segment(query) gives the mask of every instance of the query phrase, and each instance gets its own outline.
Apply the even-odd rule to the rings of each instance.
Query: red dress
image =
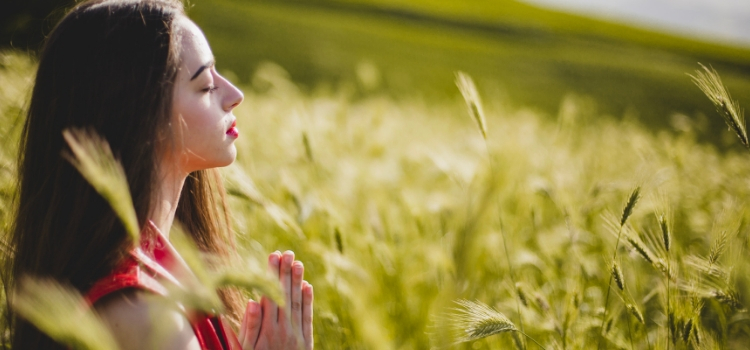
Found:
[[[167,295],[167,290],[159,280],[166,280],[176,284],[181,285],[169,270],[176,268],[187,268],[183,260],[179,256],[169,242],[160,232],[151,220],[141,233],[141,246],[132,250],[126,259],[107,276],[99,280],[91,287],[84,298],[92,305],[97,301],[106,296],[125,289],[132,288],[148,291],[160,295]],[[209,350],[239,350],[241,347],[234,332],[226,325],[221,316],[195,312],[188,312],[186,315],[202,349]]]

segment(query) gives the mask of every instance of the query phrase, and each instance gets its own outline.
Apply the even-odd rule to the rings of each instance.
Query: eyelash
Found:
[[[207,93],[211,93],[217,90],[219,88],[211,84],[211,86],[210,86],[206,88],[202,89],[202,92]]]

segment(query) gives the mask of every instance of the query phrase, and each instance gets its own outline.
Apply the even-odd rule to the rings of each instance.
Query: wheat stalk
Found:
[[[626,239],[633,249],[642,257],[648,262],[654,266],[658,266],[652,252],[642,243],[640,239],[633,237],[630,235],[626,235]]]
[[[12,307],[24,318],[51,338],[74,349],[109,350],[114,350],[118,349],[116,342],[100,318],[95,314],[93,310],[75,289],[60,284],[50,279],[36,279],[29,277],[24,277],[19,281],[18,289],[10,299]]]
[[[662,242],[666,251],[667,267],[666,287],[667,299],[668,330],[670,338],[674,339],[673,312],[671,304],[671,288],[670,284],[671,268],[671,259],[670,255],[671,241],[670,221],[667,214],[664,213],[658,216],[658,220],[662,235]],[[669,207],[667,207],[667,213],[670,213]],[[669,349],[669,342],[667,342],[667,346]]]
[[[535,340],[518,329],[510,319],[500,312],[483,303],[462,299],[454,301],[461,307],[452,308],[453,313],[447,315],[448,320],[452,327],[458,331],[458,335],[455,344],[477,340],[494,335],[503,333],[518,332],[538,345],[541,349],[545,348]]]
[[[456,84],[462,95],[467,105],[469,114],[477,125],[483,137],[486,152],[488,157],[491,173],[495,174],[493,163],[487,137],[487,126],[481,99],[473,79],[466,73],[459,71],[455,73],[456,75]],[[500,231],[503,242],[506,258],[508,265],[511,281],[514,285],[516,282],[508,252],[508,248],[504,230],[501,219],[501,227]],[[524,325],[520,309],[520,303],[519,299],[515,299],[521,333],[524,329]]]
[[[272,275],[257,262],[249,261],[233,261],[229,266],[220,266],[216,269],[209,269],[209,266],[226,265],[221,259],[210,255],[204,257],[193,241],[182,228],[180,224],[176,222],[172,227],[170,233],[170,241],[190,269],[191,276],[179,276],[184,286],[175,286],[170,289],[170,296],[184,304],[198,310],[214,312],[223,309],[223,304],[216,291],[219,288],[229,286],[239,287],[248,291],[257,291],[267,296],[279,306],[286,305],[278,278]],[[205,264],[204,259],[208,259],[211,264]]]
[[[223,304],[216,290],[217,286],[201,257],[201,254],[195,243],[182,228],[181,223],[175,222],[172,226],[169,235],[170,242],[189,268],[189,275],[185,276],[177,276],[180,280],[181,286],[170,286],[170,297],[180,302],[187,307],[206,312],[214,312],[223,310]]]
[[[515,284],[515,286],[516,292],[520,301],[525,307],[529,307],[529,298],[527,293],[522,283],[519,282]]]
[[[645,324],[645,319],[643,315],[639,309],[633,304],[628,304],[627,303],[626,308],[630,314],[638,320],[641,324]]]
[[[744,146],[750,149],[743,112],[738,103],[732,99],[726,88],[723,84],[717,72],[713,69],[700,64],[703,70],[696,70],[696,76],[689,75],[693,81],[715,106],[718,112],[723,118],[729,128],[735,132]]]
[[[624,291],[625,286],[624,281],[624,279],[622,271],[618,263],[615,260],[612,265],[612,276],[614,279],[619,289]]]
[[[69,146],[72,153],[63,152],[63,156],[72,164],[91,185],[110,205],[122,222],[132,242],[137,243],[139,239],[140,231],[126,176],[121,164],[115,159],[107,142],[93,131],[87,131],[83,129],[71,128],[63,130],[63,136]]]
[[[454,320],[460,328],[464,331],[464,335],[456,341],[460,342],[468,342],[484,338],[496,334],[517,331],[516,326],[503,314],[495,310],[484,304],[467,300],[458,300],[455,302],[463,308],[453,308],[456,312]]]
[[[669,252],[671,247],[671,232],[669,226],[669,222],[665,214],[663,214],[658,216],[659,225],[662,233],[662,242],[666,251]]]
[[[455,73],[456,75],[456,84],[464,98],[468,108],[469,113],[472,118],[477,124],[485,141],[487,138],[487,130],[486,121],[480,97],[473,80],[468,74],[459,71]]]
[[[619,248],[619,244],[624,227],[625,224],[632,213],[640,197],[640,186],[636,186],[631,192],[623,209],[619,224],[615,248],[613,254],[612,261],[615,262],[617,258],[617,253]],[[607,314],[609,296],[611,291],[611,284],[614,276],[611,273],[608,283],[604,306],[604,313],[602,316],[602,320],[599,333],[600,335],[598,342],[597,348],[601,346],[602,333]]]
[[[682,331],[683,339],[684,343],[688,343],[690,335],[693,329],[693,319],[691,318],[686,322]]]
[[[708,261],[710,265],[714,265],[718,260],[725,250],[729,237],[726,230],[722,230],[716,238],[713,243],[711,247],[709,252]]]
[[[739,300],[736,293],[731,291],[716,290],[710,293],[716,300],[730,307],[735,310],[740,311],[745,311],[743,304]]]
[[[308,136],[306,132],[302,132],[302,142],[304,147],[306,158],[307,156],[308,161],[313,162],[314,162],[314,158],[311,145]]]
[[[640,190],[641,190],[640,186],[636,186],[633,190],[630,195],[627,202],[623,209],[620,222],[620,226],[624,226],[628,219],[632,214],[634,208],[640,198]]]

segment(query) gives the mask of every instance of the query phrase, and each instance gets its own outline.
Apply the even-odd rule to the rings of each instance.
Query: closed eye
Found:
[[[215,91],[219,88],[218,87],[214,85],[211,85],[201,90],[202,92],[206,93],[210,93]]]

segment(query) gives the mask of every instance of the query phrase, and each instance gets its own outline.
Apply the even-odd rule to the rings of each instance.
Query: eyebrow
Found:
[[[210,67],[214,65],[216,61],[212,60],[207,63],[198,68],[198,69],[195,73],[190,79],[190,81],[191,81],[198,77],[205,69]]]

